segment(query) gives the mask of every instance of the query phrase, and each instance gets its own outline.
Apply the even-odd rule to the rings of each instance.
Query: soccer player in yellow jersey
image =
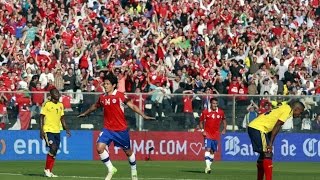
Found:
[[[301,115],[304,110],[305,106],[301,102],[297,101],[293,101],[287,104],[284,104],[274,109],[259,116],[251,122],[248,126],[248,132],[254,151],[259,153],[260,155],[257,161],[257,170],[258,168],[257,179],[259,180],[263,180],[265,174],[266,180],[272,180],[272,157],[273,155],[272,150],[272,146],[276,136],[278,133],[282,125],[291,117],[296,117]]]
[[[52,169],[55,161],[55,157],[59,148],[60,142],[60,134],[61,124],[64,129],[65,129],[68,136],[69,137],[71,136],[70,132],[66,125],[64,118],[64,109],[63,104],[59,102],[60,94],[58,90],[53,88],[50,92],[51,100],[47,101],[43,106],[41,110],[40,121],[40,137],[41,139],[45,139],[46,143],[49,148],[49,151],[47,155],[45,168],[44,171],[46,177],[58,177],[52,173]]]

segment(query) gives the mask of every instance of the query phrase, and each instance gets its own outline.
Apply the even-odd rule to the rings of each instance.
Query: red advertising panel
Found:
[[[144,160],[149,157],[152,160],[204,160],[204,140],[202,134],[199,132],[130,132],[131,140],[131,149],[135,152],[137,160]],[[127,160],[127,159],[123,151],[120,148],[114,147],[112,143],[108,149],[110,153],[111,160]],[[95,149],[95,143],[94,146],[94,160],[100,160],[100,159]],[[101,132],[95,130],[94,135],[94,143]],[[215,155],[215,160],[220,160],[220,150]],[[220,149],[220,143],[218,148]]]

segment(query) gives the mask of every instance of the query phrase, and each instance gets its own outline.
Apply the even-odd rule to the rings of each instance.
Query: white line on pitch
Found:
[[[58,178],[69,178],[86,179],[104,179],[104,177],[94,177],[78,176],[58,176]],[[171,180],[169,179],[174,180],[198,180],[196,179],[179,179],[163,178],[140,178],[138,179],[147,180]],[[17,173],[0,173],[0,175],[17,176],[27,176],[29,175]],[[121,180],[128,180],[126,179],[130,180],[132,178],[115,178],[117,177],[113,178],[113,179],[118,180],[116,179]]]

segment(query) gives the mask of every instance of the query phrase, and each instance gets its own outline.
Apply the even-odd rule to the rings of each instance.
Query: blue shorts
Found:
[[[122,131],[114,131],[108,130],[104,128],[101,132],[97,140],[97,143],[103,143],[108,145],[109,146],[111,142],[113,142],[115,146],[119,147],[125,150],[131,149],[130,148],[130,139],[129,132],[128,130]]]
[[[60,133],[56,133],[46,132],[45,134],[45,138],[46,144],[49,148],[52,145],[57,145],[55,146],[59,148],[60,142]]]
[[[267,145],[268,145],[270,141],[271,133],[264,133],[260,131],[250,127],[248,127],[248,134],[250,138],[253,148],[254,151],[260,153],[266,152],[267,150]]]
[[[205,138],[204,142],[205,144],[205,148],[208,149],[213,150],[211,151],[216,152],[218,149],[217,150],[218,146],[218,141],[216,140],[209,139]]]

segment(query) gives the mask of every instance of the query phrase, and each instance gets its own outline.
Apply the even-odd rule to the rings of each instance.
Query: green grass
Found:
[[[143,180],[150,179],[150,180],[189,179],[197,180],[202,179],[229,180],[252,180],[256,178],[256,171],[255,162],[214,162],[212,166],[213,171],[212,174],[203,174],[204,162],[194,161],[171,161],[138,161],[138,171],[139,179]],[[61,177],[54,179],[89,179],[104,179],[106,173],[106,169],[102,163],[98,161],[61,161],[57,160],[53,172]],[[31,180],[44,179],[43,174],[44,161],[2,161],[0,164],[0,180]],[[289,179],[300,180],[313,180],[320,179],[319,163],[274,163],[274,180],[285,180]],[[121,179],[130,179],[130,171],[128,163],[123,161],[112,162],[119,172],[114,176],[114,180]]]

